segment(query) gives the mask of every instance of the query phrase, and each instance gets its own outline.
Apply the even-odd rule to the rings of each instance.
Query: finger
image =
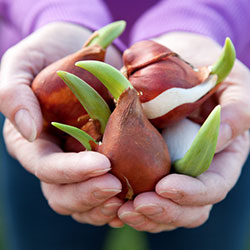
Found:
[[[7,148],[10,153],[14,157],[30,172],[36,176],[41,180],[48,183],[52,183],[63,184],[83,181],[91,177],[102,175],[110,170],[110,162],[105,156],[99,153],[86,151],[78,153],[64,153],[53,141],[48,135],[44,134],[34,142],[32,143],[27,142],[16,130],[7,119],[4,126],[4,136]]]
[[[120,69],[123,65],[122,60],[121,51],[119,50],[114,46],[110,46],[107,48],[106,57],[105,61],[109,64],[117,68],[118,69]]]
[[[124,223],[117,217],[116,217],[113,219],[108,223],[110,227],[115,228],[120,228],[124,226]]]
[[[30,87],[32,81],[39,71],[49,64],[68,54],[72,53],[76,50],[81,48],[82,45],[90,33],[90,31],[78,25],[57,22],[49,24],[38,30],[18,44],[7,51],[2,58],[1,64],[0,85],[0,110],[15,126],[24,137],[30,141],[35,140],[42,130],[42,115],[38,101]]]
[[[93,225],[99,226],[104,225],[113,221],[113,225],[114,224],[114,220],[117,219],[116,215],[119,208],[121,206],[123,202],[117,198],[113,197],[100,206],[94,208],[86,212],[82,213],[73,213],[72,218],[81,223],[87,223]],[[116,221],[117,225],[119,224]]]
[[[134,202],[135,211],[139,212],[145,216],[150,220],[154,222],[159,224],[163,224],[176,227],[195,227],[200,225],[204,223],[208,218],[211,207],[211,205],[204,206],[200,207],[190,206],[181,206],[175,203],[170,200],[163,198],[159,196],[154,192],[147,192],[149,193],[144,193],[137,196]]]
[[[175,174],[171,174],[162,179],[156,186],[156,192],[162,197],[170,199],[176,203],[181,205],[194,206],[201,206],[216,203],[224,199],[228,192],[235,184],[238,178],[249,151],[249,134],[247,132],[236,138],[233,143],[220,153],[216,154],[211,165],[208,170],[196,178],[185,175]]]
[[[38,68],[42,68],[44,59],[42,54],[36,51],[27,50],[26,48],[20,49],[17,46],[7,51],[3,58],[1,63],[0,86],[0,110],[15,126],[22,135],[29,141],[34,141],[42,129],[43,122],[40,107],[38,101],[30,87],[31,82],[38,70]]]
[[[117,178],[110,174],[105,175],[101,176],[90,179],[84,182],[79,183],[62,185],[58,185],[42,183],[42,188],[44,195],[48,201],[49,204],[52,209],[59,213],[63,213],[65,211],[71,211],[71,213],[82,213],[92,209],[93,208],[99,206],[106,201],[120,192],[121,192],[121,184]],[[62,207],[63,211],[60,211]],[[118,204],[116,204],[117,209]],[[113,208],[108,208],[111,210]]]
[[[135,229],[139,231],[155,232],[159,232],[168,230],[172,230],[176,228],[175,226],[170,225],[166,225],[162,223],[158,223],[154,222],[145,216],[141,213],[137,212],[134,208],[133,203],[132,201],[128,201],[119,209],[118,214],[119,217],[123,223],[127,224]]]
[[[102,204],[101,211],[104,215],[109,216],[116,216],[119,208],[121,207],[124,202],[124,201],[116,197],[112,197],[112,198]]]
[[[119,218],[125,223],[131,226],[137,226],[142,224],[144,225],[147,221],[146,217],[145,217],[139,213],[134,210],[133,203],[132,201],[128,201],[119,209],[118,214]]]
[[[249,86],[250,78],[250,72],[241,62],[237,61],[231,74],[221,86],[217,93],[217,97],[219,102],[221,106],[221,123],[218,142],[217,147],[217,152],[222,150],[235,138],[246,130],[250,129],[250,100],[248,94],[250,90],[250,84]]]

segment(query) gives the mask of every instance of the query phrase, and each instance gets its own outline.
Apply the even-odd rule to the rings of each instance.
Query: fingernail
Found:
[[[104,189],[102,190],[94,191],[93,194],[95,198],[100,199],[106,199],[116,195],[117,194],[121,192],[121,190],[119,189]]]
[[[110,204],[105,204],[101,209],[102,213],[107,216],[115,215],[118,209],[121,205],[121,203],[108,203]]]
[[[161,213],[165,210],[163,208],[158,205],[154,204],[143,204],[145,205],[141,205],[135,208],[135,210],[147,215],[156,215]]]
[[[111,169],[112,168],[108,168],[106,169],[98,170],[91,172],[88,176],[90,177],[94,177],[102,175],[110,171]]]
[[[220,126],[219,135],[218,139],[219,138],[216,148],[216,153],[220,152],[221,151],[230,144],[230,143],[232,139],[232,130],[231,126],[227,123],[221,123]]]
[[[28,111],[25,109],[20,109],[15,115],[14,119],[15,121],[16,127],[19,131],[28,141],[33,142],[35,139],[37,135],[37,131],[35,122]]]
[[[125,212],[119,215],[120,219],[125,221],[127,223],[133,225],[139,225],[145,222],[145,218],[140,214],[135,212]]]
[[[169,190],[167,191],[163,191],[159,192],[159,196],[160,195],[166,198],[173,199],[181,199],[184,195],[178,191],[173,190]]]

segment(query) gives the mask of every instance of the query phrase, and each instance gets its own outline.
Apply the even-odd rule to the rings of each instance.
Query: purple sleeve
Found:
[[[104,4],[102,0],[36,0],[38,1],[30,0],[5,0],[7,7],[7,17],[17,29],[21,31],[22,37],[24,37],[28,35],[38,28],[50,22],[59,21],[65,21],[74,23],[79,24],[92,30],[98,29],[111,21],[111,18],[109,12]]]
[[[224,40],[227,36],[231,38],[234,43],[239,54],[243,53],[247,46],[249,50],[250,38],[249,26],[250,24],[250,0],[167,0],[163,0],[142,15],[134,27],[131,35],[132,39],[132,43],[141,40],[158,36],[164,33],[175,31],[184,31],[193,32],[209,36],[221,44],[223,44]]]

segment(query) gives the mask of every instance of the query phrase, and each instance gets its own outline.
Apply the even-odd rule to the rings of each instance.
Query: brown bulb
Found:
[[[78,127],[79,128],[83,126],[87,122],[85,118],[87,113],[69,88],[56,73],[59,70],[65,71],[74,74],[82,79],[95,89],[104,99],[108,104],[112,105],[112,99],[107,90],[96,77],[85,70],[75,66],[75,62],[83,60],[93,60],[104,61],[105,52],[99,45],[92,45],[94,46],[85,47],[73,54],[67,56],[51,64],[44,69],[37,75],[32,84],[32,88],[38,99],[41,107],[44,118],[49,125],[52,121],[59,122]]]
[[[166,47],[156,42],[148,40],[146,41],[137,42],[124,52],[123,57],[124,63],[124,67],[122,70],[124,74],[139,93],[141,93],[140,100],[143,104],[144,111],[150,120],[156,127],[161,128],[178,121],[190,114],[210,96],[215,92],[216,79],[214,78],[208,81],[209,86],[204,93],[204,88],[197,88],[197,86],[203,84],[205,86],[207,80],[210,72],[208,67],[204,67],[196,69],[177,54]],[[198,92],[196,99],[189,101],[181,101],[185,99],[179,96],[183,93],[182,89],[189,89],[193,91],[186,91],[188,95],[192,96],[195,91]],[[174,90],[175,92],[174,98],[169,98],[168,105],[164,104],[161,105],[161,100],[165,100],[169,97],[167,93],[169,93]],[[154,114],[154,110],[162,110],[161,113]],[[167,110],[164,110],[166,106],[171,107]],[[159,100],[156,105],[155,99]],[[175,98],[179,98],[178,102]],[[173,108],[171,108],[172,102],[173,104]],[[177,101],[179,104],[175,105]]]
[[[111,115],[104,133],[102,144],[98,150],[109,158],[111,162],[111,173],[118,177],[122,184],[122,191],[119,195],[120,198],[127,199],[131,199],[136,195],[143,192],[153,191],[157,182],[169,173],[171,164],[167,146],[162,137],[155,127],[150,123],[143,112],[138,94],[135,89],[128,89],[121,94],[117,106]]]

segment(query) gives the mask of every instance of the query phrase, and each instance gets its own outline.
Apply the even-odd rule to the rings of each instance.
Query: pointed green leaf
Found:
[[[208,169],[211,163],[215,153],[218,136],[220,123],[220,112],[221,108],[219,104],[218,106],[214,108],[214,109],[201,127],[194,140],[191,146],[184,156],[184,157],[174,162],[174,167],[176,172],[196,177]]]
[[[233,67],[236,56],[236,54],[234,46],[230,38],[226,38],[225,43],[223,48],[222,53],[217,61],[217,62],[212,65],[211,74],[215,74],[218,76],[217,83],[218,83],[224,80],[228,75],[231,71]]]
[[[89,85],[84,81],[78,77],[70,73],[62,71],[58,71],[57,73],[61,78],[67,85],[71,90],[80,102],[89,115],[93,120],[99,120],[99,121],[101,125],[101,132],[103,135],[108,120],[111,113],[111,112],[107,104],[99,94]]]
[[[97,77],[107,88],[115,99],[118,100],[118,99],[125,89],[132,88],[134,87],[131,84],[121,72],[112,66],[107,64],[103,62],[91,60],[86,60],[84,61],[80,61],[75,64],[75,65],[80,67],[88,71]]]
[[[92,150],[91,146],[89,142],[92,141],[97,144],[97,142],[88,134],[82,130],[78,128],[71,126],[60,123],[54,122],[50,123],[57,128],[70,135],[80,142],[86,149],[87,150],[91,151]]]
[[[87,46],[94,45],[96,44],[100,46],[104,49],[106,49],[112,42],[114,40],[123,32],[126,26],[126,22],[122,20],[121,21],[117,21],[107,25],[100,29],[95,32],[92,41],[91,39],[87,45]]]

